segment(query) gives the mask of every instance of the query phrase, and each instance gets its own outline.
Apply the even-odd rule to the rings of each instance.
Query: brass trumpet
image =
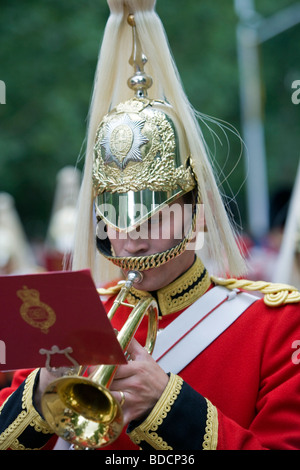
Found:
[[[56,434],[73,445],[75,449],[82,449],[91,450],[106,446],[114,441],[120,434],[123,428],[123,414],[120,404],[108,390],[117,369],[117,365],[100,365],[87,378],[76,375],[62,377],[50,383],[42,396],[42,412],[47,422]],[[121,304],[133,308],[128,318],[117,337],[123,351],[126,351],[145,314],[148,313],[148,330],[145,348],[152,354],[157,334],[158,310],[157,304],[153,297],[146,297],[142,299],[134,306],[124,302],[133,284],[142,281],[142,273],[135,271],[130,271],[108,314],[110,321]]]

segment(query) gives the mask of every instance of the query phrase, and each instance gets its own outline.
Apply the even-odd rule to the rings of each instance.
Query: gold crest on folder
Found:
[[[56,316],[54,311],[51,307],[44,303],[40,301],[40,295],[38,291],[34,289],[30,289],[26,286],[23,286],[23,289],[17,291],[17,295],[23,302],[20,309],[20,313],[23,319],[30,325],[36,328],[38,328],[44,333],[48,333],[50,327],[54,324],[56,320]]]

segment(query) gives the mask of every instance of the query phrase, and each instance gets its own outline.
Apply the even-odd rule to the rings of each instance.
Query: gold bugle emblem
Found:
[[[56,316],[54,311],[51,307],[44,303],[40,301],[40,293],[35,289],[30,289],[26,286],[23,286],[23,289],[17,291],[17,295],[23,302],[20,308],[20,312],[21,316],[27,323],[33,327],[38,328],[44,333],[48,333],[50,327],[54,324],[56,320]]]

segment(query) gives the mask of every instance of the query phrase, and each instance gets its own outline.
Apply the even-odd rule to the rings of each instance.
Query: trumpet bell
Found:
[[[78,448],[85,449],[95,449],[109,445],[119,436],[123,428],[123,414],[119,403],[112,395],[107,388],[90,380],[87,378],[75,376],[69,376],[62,379],[59,379],[51,383],[47,389],[42,404],[42,411],[45,418],[55,433],[62,438]]]

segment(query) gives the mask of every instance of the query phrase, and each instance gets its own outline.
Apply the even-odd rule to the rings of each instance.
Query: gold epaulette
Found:
[[[296,303],[300,302],[300,293],[297,288],[286,284],[275,283],[260,281],[254,281],[243,279],[233,279],[235,278],[225,279],[217,278],[211,275],[211,279],[214,284],[224,286],[230,289],[241,289],[251,291],[258,291],[264,294],[264,303],[271,307],[275,307],[287,304]]]

